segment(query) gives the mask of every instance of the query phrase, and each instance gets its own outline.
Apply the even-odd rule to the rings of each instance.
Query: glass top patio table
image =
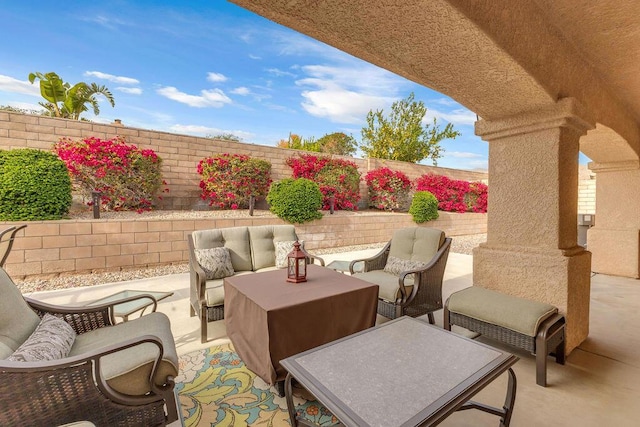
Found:
[[[158,302],[174,294],[171,292],[149,291],[128,290],[124,290],[94,301],[88,304],[90,306],[114,302],[119,300],[142,295],[150,295]],[[147,307],[154,305],[154,301],[149,298],[141,298],[114,305],[113,317],[121,317],[124,322],[128,321],[128,317],[135,312],[142,310],[139,316],[142,316]]]
[[[508,427],[515,398],[516,380],[511,367],[519,358],[511,354],[463,337],[416,319],[405,316],[361,332],[284,359],[280,363],[289,372],[285,384],[285,392],[289,408],[293,407],[291,379],[296,380],[323,404],[346,426],[436,426],[457,409],[479,409],[502,417],[503,425]],[[474,395],[508,369],[509,383],[504,407],[499,409],[468,401]],[[297,425],[295,412],[290,412],[292,425]]]

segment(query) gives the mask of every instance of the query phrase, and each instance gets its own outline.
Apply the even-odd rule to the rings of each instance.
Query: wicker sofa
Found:
[[[190,274],[190,316],[199,316],[201,323],[201,342],[207,342],[207,322],[224,319],[224,298],[223,277],[217,278],[211,278],[200,263],[202,259],[198,260],[199,251],[216,248],[227,248],[229,253],[232,266],[232,274],[246,274],[277,269],[276,261],[288,252],[286,248],[298,239],[293,225],[267,225],[261,226],[234,227],[193,231],[188,237]],[[324,266],[324,261],[320,258],[305,252],[308,263],[316,262]]]
[[[391,319],[406,315],[413,317],[427,315],[430,323],[435,324],[433,312],[443,307],[442,288],[443,278],[452,239],[446,238],[444,232],[433,228],[419,227],[411,227],[394,231],[392,238],[380,252],[371,258],[355,260],[350,263],[349,269],[351,274],[360,279],[379,285],[378,314]]]
[[[149,296],[132,297],[108,304],[82,307],[58,306],[43,303],[24,297],[4,270],[0,268],[0,386],[0,425],[59,425],[83,420],[99,425],[137,426],[144,425],[165,425],[178,419],[177,402],[174,393],[174,379],[178,372],[178,357],[168,318],[162,313],[154,312],[128,322],[113,325],[113,305],[138,298],[153,298]]]

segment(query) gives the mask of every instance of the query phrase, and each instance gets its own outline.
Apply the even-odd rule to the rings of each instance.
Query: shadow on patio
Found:
[[[512,352],[521,357],[514,367],[518,382],[517,395],[512,426],[601,426],[605,425],[635,426],[640,418],[640,406],[636,403],[640,396],[640,358],[637,350],[640,346],[640,284],[637,280],[596,274],[591,278],[590,337],[569,355],[565,366],[557,365],[550,359],[548,363],[548,388],[535,385],[535,358],[523,351],[507,348],[495,342],[486,342]],[[170,317],[179,355],[227,341],[224,321],[212,322],[209,327],[209,342],[201,345],[198,317],[189,318],[189,277],[186,273],[175,275],[83,288],[33,293],[31,297],[48,302],[62,304],[75,304],[93,300],[124,289],[174,291],[174,295],[158,303],[158,310]],[[449,256],[444,285],[445,298],[453,292],[472,285],[472,256],[453,253]],[[447,426],[498,426],[496,417],[477,411],[457,412],[440,425]],[[504,399],[507,378],[504,374],[476,396],[475,400],[501,407]],[[328,262],[337,259],[356,259],[374,254],[377,249],[322,256]],[[442,325],[442,311],[436,313],[436,323]],[[383,322],[384,318],[378,317],[378,323]]]

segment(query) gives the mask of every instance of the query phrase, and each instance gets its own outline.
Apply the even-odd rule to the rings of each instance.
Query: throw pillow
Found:
[[[278,268],[287,268],[287,257],[289,253],[293,250],[293,246],[296,241],[274,241],[275,249],[275,266]],[[304,247],[304,241],[299,241],[301,249]]]
[[[218,279],[231,276],[235,273],[228,248],[224,247],[215,247],[217,248],[201,249],[195,249],[195,256],[197,261],[204,271],[207,280]]]
[[[393,256],[389,256],[386,264],[384,268],[385,272],[395,275],[399,275],[401,272],[423,268],[428,264],[421,261],[416,261],[398,258]]]
[[[61,359],[67,357],[75,340],[76,334],[72,327],[64,320],[50,314],[46,313],[39,324],[34,331],[27,339],[7,360],[13,361],[30,362]]]

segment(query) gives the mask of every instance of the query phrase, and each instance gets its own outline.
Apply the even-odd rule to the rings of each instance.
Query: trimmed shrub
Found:
[[[52,153],[33,149],[18,149],[6,151],[0,150],[0,220],[7,221],[36,220],[53,220],[62,219],[68,212],[72,202],[71,187],[71,181],[65,164]]]
[[[411,182],[407,176],[402,171],[394,171],[386,167],[382,167],[368,172],[365,178],[367,184],[369,197],[369,206],[377,209],[393,211],[396,210],[406,210],[409,202],[409,193],[411,189]]]
[[[334,210],[357,210],[357,205],[360,198],[359,186],[360,182],[360,175],[357,166],[354,162],[336,158],[306,154],[301,154],[297,156],[288,158],[285,163],[292,168],[294,178],[306,178],[317,183],[323,196],[322,209],[326,210],[330,209],[330,199],[334,196]]]
[[[418,224],[437,219],[439,217],[438,208],[438,202],[435,196],[431,193],[427,191],[418,191],[414,193],[411,205],[408,212],[411,214],[414,221]]]
[[[302,178],[297,179],[289,178],[285,178],[272,184],[266,199],[270,206],[270,210],[280,218],[291,223],[302,223],[322,218],[322,214],[318,211],[322,206],[323,195],[320,191],[318,184],[308,179]]]
[[[201,160],[196,169],[201,176],[200,187],[202,189],[201,198],[209,201],[209,205],[217,209],[229,209],[248,208],[250,196],[259,197],[266,197],[271,181],[270,177],[271,163],[265,160],[253,158],[245,155],[222,153]]]
[[[135,145],[126,143],[125,137],[117,136],[106,141],[92,136],[77,142],[70,138],[62,138],[52,149],[66,165],[77,188],[90,206],[93,204],[91,193],[95,191],[101,192],[101,204],[104,209],[113,211],[132,210],[140,212],[152,210],[155,206],[154,199],[162,200],[157,195],[162,185],[166,183],[162,180],[161,171],[162,160],[151,149],[140,149]],[[162,192],[169,192],[166,187]]]
[[[445,176],[430,173],[423,175],[416,179],[415,184],[416,191],[429,191],[436,197],[439,203],[439,209],[445,211],[458,212],[462,213],[471,211],[479,213],[486,213],[487,209],[487,195],[488,189],[487,185],[480,182],[471,182],[460,180],[453,180]]]

